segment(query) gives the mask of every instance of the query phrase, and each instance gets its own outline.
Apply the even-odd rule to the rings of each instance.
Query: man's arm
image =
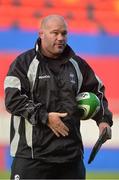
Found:
[[[112,118],[112,114],[108,107],[108,103],[107,99],[105,95],[105,87],[101,80],[99,78],[94,72],[92,68],[91,68],[84,60],[82,64],[83,66],[83,77],[84,77],[82,86],[81,91],[83,92],[85,88],[85,91],[92,92],[97,95],[100,100],[100,110],[98,112],[93,118],[96,122],[99,127],[100,122],[101,123],[105,123],[109,125],[110,126],[114,125],[113,124]],[[100,130],[102,129],[101,127]]]
[[[28,120],[30,123],[34,125],[40,123],[39,120],[43,123],[46,124],[47,122],[48,114],[44,105],[41,103],[36,104],[34,103],[30,93],[30,84],[27,76],[27,72],[28,68],[26,64],[22,64],[24,63],[20,57],[18,57],[12,64],[9,69],[8,73],[5,79],[4,85],[5,93],[5,104],[7,111],[14,115],[21,116]]]

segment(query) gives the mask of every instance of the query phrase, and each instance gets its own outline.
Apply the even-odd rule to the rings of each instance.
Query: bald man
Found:
[[[11,149],[10,151],[13,158],[13,161],[11,169],[11,179],[85,179],[85,167],[83,161],[83,145],[80,130],[80,124],[81,116],[77,106],[76,98],[79,93],[85,91],[93,92],[97,95],[101,102],[100,110],[97,113],[93,118],[96,122],[99,128],[100,134],[105,127],[111,130],[110,126],[112,126],[112,114],[108,108],[108,103],[104,93],[104,86],[94,72],[87,62],[75,54],[71,48],[67,43],[67,39],[68,27],[66,22],[62,16],[56,15],[51,15],[46,17],[42,20],[39,32],[39,37],[34,48],[18,56],[11,65],[5,80],[5,103],[7,111],[11,113],[11,120],[10,141]]]

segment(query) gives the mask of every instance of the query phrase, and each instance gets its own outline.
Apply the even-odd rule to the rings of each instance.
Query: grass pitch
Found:
[[[87,177],[86,175],[87,178],[85,179],[96,180],[119,180],[119,172],[87,172]],[[0,180],[9,179],[10,179],[10,172],[8,171],[0,171]]]

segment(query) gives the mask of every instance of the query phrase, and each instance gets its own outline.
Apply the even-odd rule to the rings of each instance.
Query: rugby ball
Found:
[[[100,101],[99,99],[94,93],[90,92],[83,92],[79,94],[76,98],[78,108],[81,114],[81,120],[86,120],[92,118],[93,118],[94,115],[99,111],[100,107]]]

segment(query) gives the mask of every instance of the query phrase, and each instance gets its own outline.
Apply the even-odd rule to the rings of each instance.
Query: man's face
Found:
[[[55,58],[56,57],[60,55],[63,51],[66,45],[67,41],[67,27],[65,23],[59,20],[60,21],[53,20],[55,21],[49,22],[48,21],[46,28],[42,30],[40,35],[41,39],[41,44],[42,48],[46,54],[50,56]]]

